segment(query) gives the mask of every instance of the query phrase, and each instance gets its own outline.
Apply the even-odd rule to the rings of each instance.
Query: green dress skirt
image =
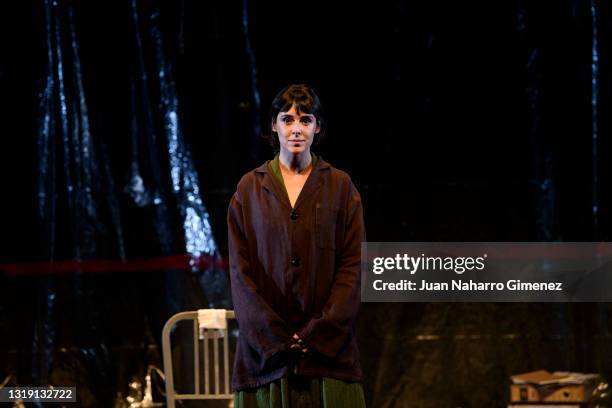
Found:
[[[351,383],[325,377],[321,378],[292,376],[280,379],[258,388],[239,391],[234,394],[234,408],[365,408],[365,401],[362,387],[360,383]]]

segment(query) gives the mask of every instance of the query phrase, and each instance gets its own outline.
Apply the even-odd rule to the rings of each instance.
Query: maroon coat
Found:
[[[362,376],[355,334],[355,322],[360,300],[360,277],[361,243],[365,238],[361,200],[358,192],[346,173],[334,168],[319,158],[292,209],[285,190],[269,169],[267,163],[248,173],[241,179],[229,206],[228,219],[230,270],[233,303],[240,331],[235,358],[232,385],[237,390],[260,386],[292,373],[310,376],[329,377],[347,381],[359,381]],[[292,335],[297,332],[311,352],[304,356],[290,349]]]

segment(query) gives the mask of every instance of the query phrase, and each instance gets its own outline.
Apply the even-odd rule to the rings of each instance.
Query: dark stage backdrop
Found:
[[[273,155],[260,136],[268,130],[267,108],[275,93],[289,83],[304,82],[314,86],[323,101],[328,120],[328,139],[317,150],[328,162],[350,173],[364,201],[368,241],[606,241],[611,233],[610,157],[611,35],[612,10],[609,3],[596,0],[528,1],[430,1],[336,2],[174,1],[132,0],[109,2],[36,0],[0,4],[0,156],[2,184],[0,275],[0,381],[9,375],[21,385],[77,384],[82,406],[105,407],[151,364],[160,366],[160,332],[165,319],[177,311],[208,307],[231,307],[226,274],[226,207],[240,176]],[[612,367],[609,304],[363,304],[358,323],[368,407],[503,407],[508,399],[508,375],[538,369],[598,372],[610,377]]]

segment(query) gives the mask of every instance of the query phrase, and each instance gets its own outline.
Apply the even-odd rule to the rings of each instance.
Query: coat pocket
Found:
[[[318,203],[316,204],[315,221],[315,229],[316,237],[319,248],[326,249],[335,250],[336,244],[336,229],[338,214],[338,208],[322,205]]]

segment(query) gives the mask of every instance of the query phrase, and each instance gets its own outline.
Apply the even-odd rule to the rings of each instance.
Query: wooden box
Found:
[[[550,373],[544,370],[541,370],[517,375],[511,377],[513,383],[510,386],[510,403],[529,403],[533,402],[548,403],[566,402],[573,403],[581,403],[588,402],[599,380],[599,376],[595,374],[571,373],[560,372]]]
[[[528,384],[512,384],[510,388],[510,402],[587,402],[592,393],[593,389],[585,384],[560,386],[554,387],[538,387]]]

